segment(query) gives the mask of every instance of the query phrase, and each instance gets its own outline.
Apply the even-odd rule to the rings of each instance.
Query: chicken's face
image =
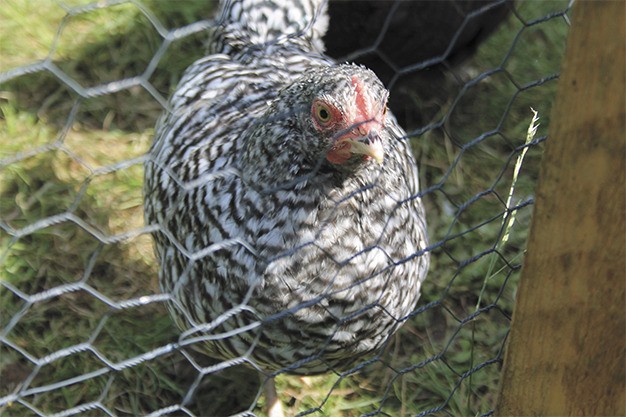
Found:
[[[315,68],[281,91],[264,114],[254,124],[241,154],[240,165],[248,182],[263,185],[286,183],[322,171],[326,173],[335,172],[351,175],[368,166],[382,164],[389,132],[385,125],[388,92],[372,71],[356,65],[346,64],[342,65]]]
[[[371,75],[366,73],[362,74],[357,73],[332,85],[330,89],[314,96],[311,104],[310,121],[317,135],[326,145],[325,159],[333,165],[356,164],[370,160],[382,163],[384,158],[383,140],[380,133],[384,127],[387,105],[387,92],[378,85],[371,85],[370,79],[363,80],[363,75]]]

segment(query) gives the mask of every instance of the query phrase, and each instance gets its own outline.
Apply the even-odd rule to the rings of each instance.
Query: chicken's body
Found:
[[[377,350],[414,308],[428,267],[426,225],[419,192],[417,168],[403,131],[386,110],[386,90],[371,71],[352,65],[336,65],[320,52],[325,23],[324,7],[315,1],[300,0],[277,2],[254,0],[222,5],[221,18],[212,40],[213,53],[189,67],[170,101],[171,110],[161,119],[146,167],[146,222],[159,226],[155,236],[162,290],[172,296],[172,311],[180,326],[196,336],[205,336],[210,354],[223,359],[242,357],[264,370],[306,374],[345,369],[358,359]]]

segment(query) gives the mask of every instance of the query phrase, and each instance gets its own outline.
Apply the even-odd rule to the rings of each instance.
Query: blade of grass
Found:
[[[526,134],[525,146],[517,157],[506,202],[506,210],[502,217],[502,225],[504,232],[496,243],[495,246],[496,253],[491,256],[490,262],[476,305],[476,312],[480,309],[481,304],[486,287],[488,281],[496,275],[500,270],[494,272],[498,257],[497,253],[505,246],[509,239],[510,233],[516,218],[517,209],[511,209],[513,197],[515,193],[516,185],[523,165],[524,159],[529,148],[527,145],[534,139],[539,125],[538,123],[539,119],[538,112],[531,107],[533,115]],[[471,365],[474,365],[475,325],[475,321],[472,325],[472,338],[470,360]],[[468,393],[467,403],[468,411],[470,410],[470,403],[471,395]],[[472,386],[472,374],[469,377],[469,385]]]

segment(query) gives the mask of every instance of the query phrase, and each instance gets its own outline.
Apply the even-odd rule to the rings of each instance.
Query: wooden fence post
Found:
[[[626,1],[584,1],[580,0],[574,6],[571,29],[537,189],[535,210],[504,363],[503,373],[495,416],[623,416],[625,412],[626,264],[626,227],[625,165],[626,155],[626,81]]]

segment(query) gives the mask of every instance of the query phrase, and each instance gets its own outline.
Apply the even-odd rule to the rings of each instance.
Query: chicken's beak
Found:
[[[371,129],[367,135],[353,138],[345,139],[345,141],[350,143],[350,152],[354,154],[361,154],[374,159],[378,164],[382,164],[384,160],[384,151],[381,138],[379,134],[375,129]]]

